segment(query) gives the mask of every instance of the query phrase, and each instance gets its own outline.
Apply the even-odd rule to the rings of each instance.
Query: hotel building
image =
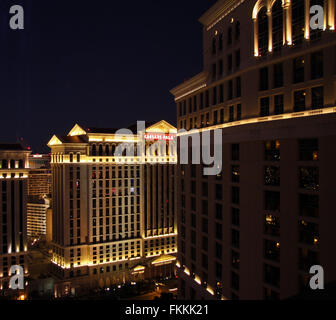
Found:
[[[139,279],[172,276],[174,272],[177,249],[177,228],[175,194],[176,152],[176,128],[163,121],[147,126],[133,126],[123,130],[90,128],[84,129],[76,124],[66,137],[54,136],[48,144],[51,149],[53,228],[52,242],[53,252],[52,256],[53,272],[60,280],[55,292],[56,296],[75,291],[78,287],[107,288],[111,285]]]
[[[22,266],[26,275],[28,275],[27,260],[27,250],[26,207],[28,169],[28,158],[30,151],[25,150],[18,144],[0,144],[0,226],[0,291],[7,291],[9,284],[11,266],[16,265]]]
[[[47,211],[50,211],[51,183],[50,155],[48,154],[43,155],[37,154],[29,155],[28,193],[27,216],[27,236],[33,238],[45,238],[47,233]]]
[[[213,134],[216,129],[221,129],[223,159],[221,172],[215,176],[205,176],[203,172],[204,164],[178,165],[178,253],[179,297],[185,299],[286,299],[308,288],[310,266],[321,265],[324,269],[325,284],[336,280],[336,259],[332,249],[336,242],[334,205],[336,169],[336,61],[335,0],[220,0],[199,19],[203,26],[203,46],[204,68],[202,72],[171,90],[177,105],[178,129],[194,129]],[[310,8],[313,4],[324,7],[323,30],[310,29]],[[179,140],[183,135],[196,136],[190,132],[179,134]]]

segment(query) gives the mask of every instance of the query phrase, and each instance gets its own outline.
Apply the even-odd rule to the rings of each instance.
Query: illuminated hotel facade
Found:
[[[171,90],[177,105],[178,129],[198,129],[202,133],[222,129],[223,167],[218,176],[203,176],[203,165],[178,165],[178,252],[179,297],[185,299],[284,299],[297,294],[308,287],[310,266],[321,265],[324,269],[325,283],[336,281],[336,260],[332,250],[336,237],[333,227],[336,217],[333,213],[336,147],[336,65],[335,0],[224,0],[216,2],[199,20],[203,25],[203,45],[204,71]],[[309,24],[310,20],[309,11],[312,5],[324,6],[323,30],[311,30]]]
[[[50,158],[50,154],[31,154],[29,157],[28,191],[27,216],[27,235],[31,238],[36,238],[45,239],[47,234],[47,210],[51,211],[50,205],[51,189],[51,179]]]
[[[11,266],[18,265],[22,266],[27,277],[28,273],[27,248],[26,208],[28,169],[28,158],[30,151],[25,150],[18,144],[0,144],[0,217],[1,224],[0,235],[0,290],[8,291]]]
[[[61,280],[61,284],[54,295],[67,293],[79,286],[107,288],[111,285],[147,278],[153,278],[173,275],[177,250],[177,228],[175,195],[176,147],[175,143],[176,129],[164,120],[149,126],[141,128],[131,127],[122,133],[114,129],[84,129],[76,125],[66,137],[54,136],[49,143],[51,150],[52,185],[53,229],[52,241],[53,251],[52,257],[53,273]]]

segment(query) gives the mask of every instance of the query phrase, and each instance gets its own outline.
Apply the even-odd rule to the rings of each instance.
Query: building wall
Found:
[[[301,291],[309,283],[309,267],[319,263],[325,268],[326,282],[335,281],[335,260],[330,253],[330,244],[335,241],[330,222],[335,219],[330,212],[332,205],[332,179],[336,172],[330,162],[334,158],[336,65],[335,10],[334,1],[323,1],[325,12],[324,31],[312,32],[309,27],[309,6],[316,3],[308,1],[219,1],[199,19],[203,25],[203,49],[204,67],[203,72],[171,90],[176,100],[178,128],[187,130],[196,128],[203,132],[222,129],[223,165],[222,172],[216,177],[203,176],[202,165],[179,165],[178,190],[179,251],[178,272],[180,276],[179,293],[180,298],[231,299],[284,299]],[[310,150],[310,160],[300,158],[300,146],[302,142],[316,150]],[[292,23],[291,15],[296,15],[303,11],[302,20],[297,19]],[[271,28],[280,21],[283,25],[277,30]],[[237,154],[237,148],[239,149],[239,159],[232,158],[232,153]],[[269,155],[274,146],[276,160]],[[276,39],[282,34],[281,43],[277,46]],[[272,207],[271,196],[277,204],[276,209]],[[263,38],[267,25],[271,31]]]
[[[141,161],[144,155],[114,157],[114,152],[119,144],[89,142],[79,145],[74,143],[52,146],[53,224],[53,271],[60,279],[70,281],[73,286],[85,284],[91,287],[107,287],[115,283],[156,275],[172,274],[174,266],[169,259],[154,265],[152,261],[165,254],[176,254],[177,250],[176,234],[177,230],[175,192],[174,194],[176,165],[167,163],[167,159],[158,150],[148,154],[148,164]],[[147,144],[142,138],[137,138],[136,144]],[[107,140],[112,136],[106,136],[101,140]],[[65,288],[61,285],[57,294]],[[140,266],[140,272],[133,269]]]
[[[28,275],[27,251],[27,219],[26,212],[27,190],[27,183],[28,173],[26,167],[29,152],[23,151],[0,150],[0,160],[1,164],[0,173],[0,191],[1,195],[0,202],[1,229],[0,230],[0,290],[7,290],[9,285],[10,271],[11,266],[15,265],[19,265],[23,267],[26,276]]]

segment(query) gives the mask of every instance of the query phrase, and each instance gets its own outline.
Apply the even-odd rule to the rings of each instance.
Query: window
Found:
[[[217,242],[216,243],[215,247],[216,253],[216,258],[221,259],[222,259],[222,250],[223,252],[222,247],[222,245]]]
[[[239,69],[241,62],[241,57],[240,50],[236,50],[235,53],[235,61],[236,69]]]
[[[264,267],[264,279],[265,283],[269,284],[273,286],[278,287],[280,286],[280,268],[265,264]]]
[[[230,106],[229,111],[229,122],[233,122],[234,120],[234,106]]]
[[[275,115],[282,114],[284,113],[284,97],[281,93],[280,95],[275,95],[274,98],[274,111]]]
[[[208,89],[205,93],[205,106],[206,108],[209,107],[209,93]]]
[[[303,140],[299,140],[299,160],[302,161],[314,161],[318,160],[319,147],[318,144],[318,139],[301,139]]]
[[[298,256],[299,262],[299,269],[303,271],[308,272],[313,265],[318,265],[320,264],[319,253],[315,251],[313,251],[307,248],[299,248],[299,252]]]
[[[228,100],[232,100],[233,98],[233,82],[231,79],[228,83]]]
[[[315,167],[300,167],[299,170],[299,187],[306,190],[311,191],[318,191],[319,189],[319,168]]]
[[[264,195],[265,205],[265,209],[266,211],[275,212],[279,212],[280,210],[280,192],[272,191],[265,191]]]
[[[218,112],[216,109],[213,113],[213,123],[214,125],[218,124]]]
[[[240,264],[240,253],[234,250],[232,250],[231,253],[231,262],[232,268],[239,270]]]
[[[200,96],[200,101],[199,99],[200,103],[200,109],[203,109],[204,107],[204,93],[201,93]]]
[[[232,229],[231,232],[231,242],[232,246],[238,249],[239,249],[240,245],[240,235],[239,231]]]
[[[218,43],[218,48],[221,52],[223,49],[223,34],[221,34],[223,33],[219,34]]]
[[[216,229],[215,227],[216,235],[216,239],[221,240],[222,240],[223,236],[222,224],[218,223],[215,224]]]
[[[231,274],[231,285],[232,289],[237,290],[235,291],[239,291],[239,275],[237,273],[233,272]]]
[[[222,103],[224,102],[224,86],[222,83],[219,87],[219,102]]]
[[[259,54],[260,56],[264,56],[267,54],[268,50],[268,35],[269,31],[268,26],[268,20],[267,11],[266,7],[263,7],[259,12],[257,17],[258,21],[258,34]]]
[[[237,107],[237,120],[241,120],[242,114],[241,104],[238,104]]]
[[[283,13],[282,2],[281,0],[277,0],[273,5],[272,10],[272,30],[273,50],[275,52],[280,51],[283,44]]]
[[[232,187],[232,202],[233,204],[237,204],[237,206],[240,202],[240,191],[239,187]]]
[[[228,73],[231,73],[232,72],[233,62],[233,58],[231,53],[229,56],[228,54],[227,61],[227,69]]]
[[[237,21],[235,27],[235,40],[239,40],[240,38],[240,23],[241,22]]]
[[[294,91],[294,111],[297,112],[304,111],[306,108],[306,94],[305,90]]]
[[[231,160],[234,161],[239,161],[240,155],[240,149],[239,144],[232,144],[231,147]]]
[[[314,223],[308,222],[304,220],[302,220],[298,222],[299,234],[299,242],[302,243],[310,245],[318,245],[319,241],[319,234],[318,225]]]
[[[292,35],[293,43],[294,45],[298,45],[302,43],[304,38],[305,22],[305,0],[292,0]]]
[[[299,197],[299,212],[300,216],[307,217],[318,217],[319,215],[319,196],[317,195],[300,194]]]
[[[216,53],[216,38],[213,38],[212,41],[212,54],[215,55]]]
[[[217,75],[216,73],[217,69],[217,66],[215,62],[212,66],[212,76],[213,80],[215,80]]]
[[[216,186],[215,188],[216,200],[222,200],[223,194],[222,196],[223,191],[222,184],[217,184],[214,186]]]
[[[265,214],[265,223],[264,227],[265,234],[273,236],[280,236],[280,218],[271,214],[267,214],[266,216]]]
[[[233,28],[229,27],[227,33],[227,44],[230,45],[232,44],[232,29]]]
[[[260,115],[261,117],[268,116],[269,116],[270,112],[269,111],[270,98],[269,97],[265,97],[260,99]]]
[[[264,299],[267,300],[279,300],[280,298],[279,293],[276,292],[271,289],[267,288],[264,288]]]
[[[264,181],[265,185],[270,186],[279,186],[280,184],[280,169],[279,167],[271,166],[266,166],[265,169]]]
[[[320,109],[324,107],[324,87],[322,86],[318,87],[316,87],[312,88],[312,109]]]
[[[240,181],[240,166],[232,166],[231,182],[232,181],[234,183],[239,183]]]
[[[237,77],[239,78],[236,78],[236,95],[237,99],[239,97],[241,97],[241,77]]]
[[[221,220],[223,219],[223,212],[222,205],[217,203],[216,204],[216,219]]]
[[[295,58],[293,61],[293,83],[299,83],[304,81],[304,71],[305,61],[303,56],[302,56]]]
[[[312,53],[311,56],[311,78],[312,80],[322,78],[324,74],[323,53],[323,51],[317,51],[319,52]]]
[[[260,68],[259,75],[259,87],[260,91],[268,90],[268,69],[269,68],[265,67],[261,69]]]
[[[240,210],[237,208],[231,208],[231,221],[232,225],[236,226],[240,226]]]
[[[277,64],[276,63],[273,67],[273,75],[274,77],[273,82],[274,80],[273,87],[275,88],[282,87],[283,85],[283,64],[281,63]]]
[[[213,105],[216,105],[217,103],[217,87],[214,87],[213,90],[213,98],[212,96],[213,100]]]
[[[280,243],[276,241],[266,240],[264,240],[264,257],[267,259],[279,262],[280,260]]]
[[[224,114],[225,116],[224,111],[223,107],[220,111],[220,123],[224,123]]]
[[[224,60],[220,59],[218,64],[219,66],[219,76],[222,76],[223,74],[223,61]]]

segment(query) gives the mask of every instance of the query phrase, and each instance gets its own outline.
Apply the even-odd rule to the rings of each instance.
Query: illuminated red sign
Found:
[[[176,137],[176,135],[162,134],[158,134],[148,133],[144,135],[145,140],[162,140],[171,141],[175,139]]]

